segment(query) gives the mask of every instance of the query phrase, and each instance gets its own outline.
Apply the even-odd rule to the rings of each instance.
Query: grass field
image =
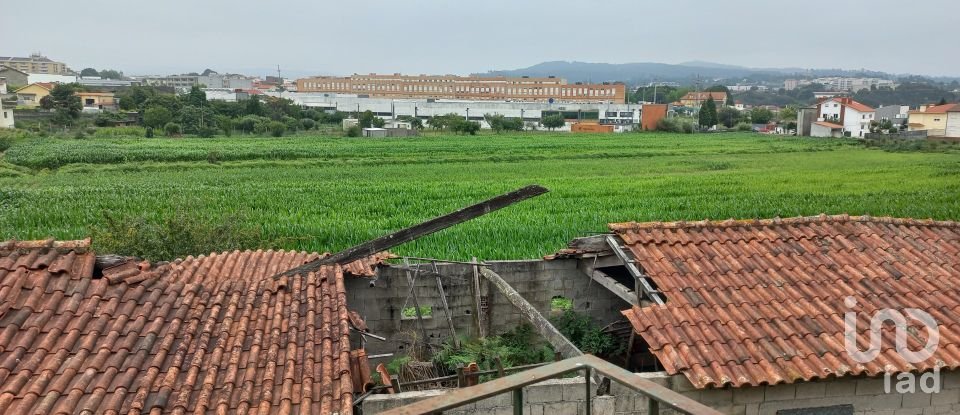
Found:
[[[260,247],[333,251],[534,182],[552,190],[548,194],[394,249],[403,254],[463,259],[475,255],[483,259],[533,258],[555,251],[573,237],[603,231],[607,222],[628,221],[722,219],[845,213],[960,220],[960,152],[896,153],[864,148],[850,141],[782,138],[735,133],[706,135],[634,134],[610,136],[538,134],[431,137],[414,139],[247,138],[197,139],[40,139],[19,141],[4,153],[0,166],[0,238],[83,238],[105,223],[107,215],[160,221],[175,214],[186,214],[213,223],[242,218],[238,226],[259,231]]]

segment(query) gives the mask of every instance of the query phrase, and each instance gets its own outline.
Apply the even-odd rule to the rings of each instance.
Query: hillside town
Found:
[[[27,57],[0,57],[0,104],[5,106],[3,127],[15,127],[17,118],[32,120],[45,118],[43,101],[57,85],[74,85],[84,114],[109,114],[110,123],[123,125],[143,123],[139,109],[120,103],[131,90],[147,89],[159,93],[184,95],[197,88],[211,101],[244,102],[251,98],[288,100],[294,106],[339,115],[344,130],[361,125],[357,117],[368,112],[384,124],[361,126],[361,135],[408,136],[434,119],[455,115],[484,129],[500,129],[499,118],[517,120],[516,130],[549,129],[553,131],[620,133],[641,130],[683,131],[684,127],[706,131],[733,129],[771,134],[819,137],[878,138],[882,136],[921,138],[960,138],[960,106],[945,99],[906,106],[894,101],[874,107],[855,100],[857,94],[866,91],[895,91],[902,85],[894,80],[877,78],[823,77],[804,79],[786,78],[780,87],[760,84],[707,85],[707,79],[685,87],[676,82],[630,85],[616,81],[597,84],[570,82],[558,76],[536,77],[376,74],[288,79],[278,75],[254,76],[221,73],[208,69],[200,73],[169,75],[126,75],[118,71],[87,68],[77,72],[65,64],[36,53]],[[809,97],[790,105],[751,105],[742,99],[775,90],[787,92],[806,89]],[[490,115],[499,117],[493,126]]]

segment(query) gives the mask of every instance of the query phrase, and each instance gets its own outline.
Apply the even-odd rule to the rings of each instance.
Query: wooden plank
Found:
[[[275,275],[274,278],[308,273],[317,271],[322,266],[336,263],[345,264],[382,252],[399,245],[439,231],[511,205],[524,200],[544,194],[549,190],[539,185],[531,185],[487,200],[453,212],[360,244],[336,253]]]
[[[536,331],[554,347],[554,350],[561,354],[565,358],[570,358],[584,355],[581,351],[552,325],[535,307],[528,302],[501,277],[490,269],[486,268],[480,268],[480,274],[493,284],[520,312],[531,324]]]
[[[447,300],[438,269],[437,265],[434,261],[433,265],[433,269],[436,275],[436,282],[442,305],[444,309],[446,318],[451,334],[452,343],[456,349],[460,349],[460,343],[448,304]]]
[[[665,304],[660,292],[653,288],[647,279],[647,276],[640,271],[636,266],[634,262],[624,251],[614,235],[607,235],[606,239],[610,248],[621,261],[631,275],[635,278],[637,286],[637,295],[641,292],[645,293],[650,300],[659,305]],[[638,301],[642,300],[640,297]]]
[[[412,274],[409,269],[409,262],[405,257],[404,263],[408,268],[405,272],[410,289],[408,296],[408,298],[412,296],[416,315],[421,337],[421,344],[428,344],[428,338],[425,329],[419,301],[416,291],[416,275]],[[402,315],[403,309],[401,309],[401,322],[404,320]],[[403,306],[406,307],[406,301]]]
[[[621,284],[613,278],[603,272],[598,270],[594,270],[591,275],[591,278],[628,303],[635,306],[639,305],[636,293],[629,288]]]
[[[483,325],[483,319],[481,305],[481,301],[479,264],[476,257],[472,257],[473,264],[472,269],[473,273],[472,288],[472,293],[474,298],[473,305],[473,312],[475,316],[476,333],[479,338],[485,338],[485,331]]]

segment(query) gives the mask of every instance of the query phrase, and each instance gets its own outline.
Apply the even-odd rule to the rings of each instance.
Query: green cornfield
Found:
[[[746,133],[680,135],[655,133],[610,135],[518,134],[391,139],[303,137],[288,138],[146,139],[127,138],[57,139],[21,139],[6,150],[0,163],[0,239],[77,239],[89,236],[110,217],[136,217],[160,221],[179,211],[214,224],[237,216],[244,219],[238,226],[257,230],[262,239],[256,247],[332,252],[528,184],[539,184],[551,189],[549,193],[394,249],[399,254],[456,259],[532,259],[562,249],[571,238],[605,231],[608,222],[788,217],[824,212],[960,220],[960,152],[890,152],[866,148],[850,140],[770,137]]]

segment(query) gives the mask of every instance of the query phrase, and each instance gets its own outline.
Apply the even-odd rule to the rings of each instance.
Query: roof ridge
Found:
[[[951,227],[960,227],[960,222],[954,221],[938,221],[931,218],[927,219],[901,218],[885,216],[876,217],[868,215],[852,216],[848,214],[830,215],[822,213],[815,216],[803,216],[784,218],[777,217],[766,219],[738,219],[732,218],[724,220],[676,221],[627,222],[613,223],[607,224],[610,230],[616,232],[635,230],[660,229],[711,228],[788,225],[814,223],[841,223],[848,222],[871,223],[885,223],[899,225],[934,226]]]
[[[33,249],[52,248],[65,251],[75,250],[80,251],[88,250],[91,246],[91,238],[76,240],[57,240],[52,238],[41,240],[22,240],[12,239],[0,242],[0,251],[8,251]]]

